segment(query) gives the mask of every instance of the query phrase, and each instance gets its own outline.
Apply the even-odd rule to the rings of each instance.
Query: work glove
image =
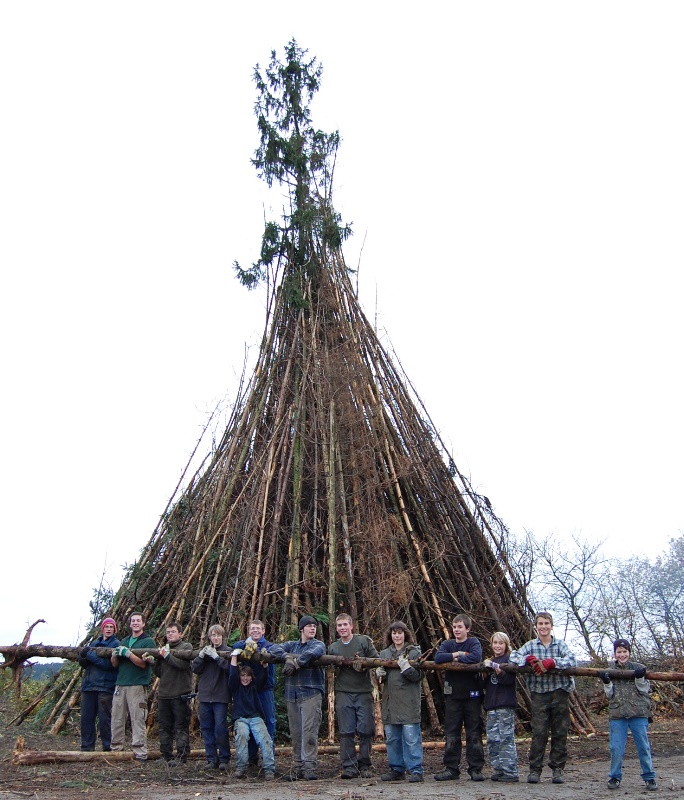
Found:
[[[213,646],[208,646],[204,649],[206,649],[206,653],[205,655],[211,658],[216,661],[220,660],[219,659],[219,656],[214,646],[212,645]]]
[[[166,659],[169,657],[171,650],[170,652],[170,648],[168,645],[164,645],[160,650],[159,653],[162,658]]]
[[[545,670],[553,669],[556,666],[555,661],[553,658],[545,658],[541,662]]]
[[[404,673],[411,668],[411,664],[405,654],[401,654],[397,660],[398,668],[399,666],[400,673]]]
[[[231,657],[235,656],[239,656],[243,654],[244,650],[241,648],[234,648],[231,653]]]
[[[386,669],[382,666],[376,668],[375,674],[378,681],[382,681],[386,676],[387,674]]]
[[[380,700],[380,694],[379,690],[377,686],[373,686],[372,691],[372,697],[374,702],[379,702]]]
[[[352,663],[352,666],[355,671],[360,672],[364,671],[364,666],[361,660],[357,656]]]
[[[285,663],[283,667],[283,674],[287,676],[293,675],[300,665],[299,664],[296,656],[291,653],[286,654],[286,659]]]
[[[531,654],[526,657],[525,662],[528,666],[534,667],[534,665],[538,660],[538,659],[535,655]]]
[[[148,653],[144,653],[141,657],[141,659],[145,662],[149,664],[154,664],[155,660],[154,656]]]
[[[264,656],[270,656],[270,652],[267,647],[263,647],[258,650],[258,656],[259,656],[263,659]]]
[[[634,670],[634,678],[636,679],[640,679],[645,677],[646,673],[646,668],[641,666],[642,667],[636,667]]]
[[[496,668],[493,662],[489,659],[485,659],[482,663],[483,663],[483,666],[487,669],[491,669],[495,670]]]
[[[120,645],[116,650],[116,655],[120,658],[124,657],[129,659],[130,655],[130,649],[124,645]]]
[[[542,660],[537,659],[531,666],[534,672],[537,676],[541,676],[547,672],[547,670]]]
[[[254,654],[258,650],[258,645],[250,635],[245,642],[243,656],[247,660],[251,659]]]
[[[612,681],[610,676],[608,672],[606,671],[600,671],[602,672],[598,672],[598,676],[602,679],[603,683],[607,685],[611,683]]]

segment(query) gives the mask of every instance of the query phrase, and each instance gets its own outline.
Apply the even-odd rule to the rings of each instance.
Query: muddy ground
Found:
[[[142,798],[149,800],[188,800],[195,797],[222,800],[245,797],[254,800],[329,798],[333,800],[384,800],[404,798],[495,800],[506,797],[530,800],[591,798],[599,795],[616,797],[646,795],[644,785],[639,776],[639,766],[631,739],[628,744],[622,785],[618,791],[609,791],[606,786],[608,770],[608,739],[603,730],[595,738],[571,739],[566,784],[552,785],[550,771],[546,770],[539,785],[520,784],[504,785],[491,782],[473,783],[464,774],[458,782],[437,783],[431,776],[441,768],[441,751],[425,751],[425,780],[424,784],[382,783],[378,777],[388,768],[385,753],[374,754],[375,777],[371,779],[340,780],[336,755],[321,757],[318,781],[289,783],[280,778],[269,784],[256,775],[238,781],[231,775],[202,772],[203,760],[192,760],[187,765],[172,769],[158,759],[142,765],[132,762],[104,762],[89,764],[49,764],[34,766],[13,766],[10,757],[18,735],[25,737],[27,749],[78,750],[79,740],[72,735],[54,737],[34,730],[3,726],[0,730],[0,797],[5,798],[36,798],[40,800],[61,800],[91,796],[103,800]],[[670,796],[684,798],[684,721],[653,724],[651,731],[652,746],[660,790]],[[526,774],[527,741],[519,741],[518,748],[523,779]],[[279,774],[288,770],[288,756],[278,758]],[[201,750],[201,742],[196,738],[192,746]],[[157,748],[156,740],[150,739],[150,748]]]

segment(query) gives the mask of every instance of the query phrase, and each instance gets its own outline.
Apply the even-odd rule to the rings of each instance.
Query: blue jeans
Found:
[[[423,775],[423,755],[421,729],[419,723],[412,724],[385,724],[384,727],[389,769],[402,774],[406,771],[413,774]]]
[[[631,717],[633,718],[610,719],[610,742],[611,764],[609,778],[622,779],[622,762],[629,730],[631,730],[636,747],[642,771],[641,776],[644,781],[655,779],[656,775],[653,769],[650,747],[647,732],[649,720],[645,717]]]
[[[274,748],[275,746],[276,710],[275,705],[274,690],[267,690],[258,694],[265,717],[265,722],[267,730],[272,740]],[[255,764],[258,760],[258,746],[256,741],[253,736],[250,736],[249,745],[249,761]]]
[[[234,726],[237,768],[246,768],[249,762],[248,745],[251,733],[262,753],[262,766],[265,773],[273,773],[275,769],[275,764],[273,743],[262,717],[241,718],[234,721]]]
[[[230,760],[227,717],[228,713],[228,704],[215,702],[200,702],[200,728],[205,748],[205,753],[208,761],[215,763],[219,761],[224,763]]]

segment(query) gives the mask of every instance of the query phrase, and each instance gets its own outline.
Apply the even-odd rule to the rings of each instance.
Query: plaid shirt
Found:
[[[519,649],[510,654],[510,663],[524,666],[528,655],[533,655],[542,660],[548,658],[554,659],[556,668],[561,669],[576,666],[576,659],[565,642],[552,636],[550,644],[546,647],[538,638],[527,642]],[[561,688],[568,693],[574,690],[575,686],[574,677],[547,672],[539,676],[533,673],[527,676],[528,687],[531,692],[542,693],[549,693]]]
[[[299,640],[285,642],[281,644],[274,644],[269,647],[269,652],[273,655],[282,657],[287,653],[292,653],[296,655],[301,666],[294,674],[285,677],[284,692],[284,697],[287,702],[293,702],[310,698],[319,692],[323,696],[325,692],[325,678],[323,669],[319,667],[306,667],[309,662],[326,654],[326,647],[324,643],[316,638],[304,643]]]

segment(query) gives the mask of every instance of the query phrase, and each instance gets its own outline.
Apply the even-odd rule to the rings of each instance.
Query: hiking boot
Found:
[[[380,776],[380,780],[386,782],[395,781],[399,781],[404,780],[404,774],[395,770],[391,770],[386,773]]]
[[[212,761],[208,761],[202,768],[204,770],[211,770],[219,768],[219,766],[217,762]]]
[[[271,781],[275,780],[275,773],[271,771],[270,772],[266,772],[264,775],[264,780],[267,781]]]
[[[620,786],[621,782],[619,779],[615,778],[611,778],[608,780],[607,787],[610,789],[618,789]]]
[[[562,768],[554,768],[553,771],[552,784],[561,784],[565,782],[564,771]]]
[[[235,770],[233,777],[239,779],[246,778],[247,774],[247,767],[243,766],[238,766]]]
[[[645,782],[646,788],[647,790],[651,791],[655,791],[658,789],[657,784],[655,779],[651,779]]]
[[[480,770],[473,770],[469,773],[471,781],[480,782],[485,780],[485,778]]]
[[[424,780],[423,775],[419,773],[411,773],[408,778],[408,782],[413,783],[423,782]]]
[[[540,781],[540,773],[534,772],[530,772],[527,778],[527,782],[531,784],[538,784]]]
[[[221,771],[227,771],[228,769],[228,762],[222,761],[218,763],[218,770]]]
[[[352,767],[345,767],[341,772],[340,778],[345,779],[353,779],[359,777],[359,771]]]
[[[289,772],[283,775],[283,780],[290,782],[294,782],[302,779],[303,777],[301,770],[294,769]]]
[[[362,766],[364,767],[360,767],[359,773],[361,778],[369,778],[373,777],[373,771],[371,767],[367,766]]]
[[[512,783],[515,782],[519,782],[519,777],[512,775],[502,774],[496,779],[500,782],[508,782]]]
[[[318,780],[318,777],[315,771],[305,771],[302,775],[302,779],[305,780],[309,781]]]
[[[455,772],[448,768],[446,768],[441,772],[437,773],[432,777],[436,780],[439,781],[458,780],[460,777],[460,773]]]

